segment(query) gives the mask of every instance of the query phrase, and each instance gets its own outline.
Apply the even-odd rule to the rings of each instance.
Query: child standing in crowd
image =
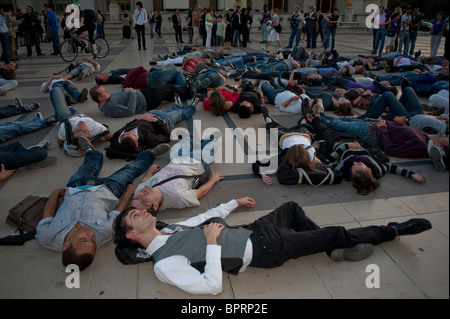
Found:
[[[219,52],[223,52],[224,47],[225,27],[225,22],[224,24],[222,15],[219,15],[218,18],[217,26],[216,37],[217,51]]]

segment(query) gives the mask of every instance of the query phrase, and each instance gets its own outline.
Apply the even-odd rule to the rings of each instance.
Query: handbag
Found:
[[[50,197],[44,197],[29,195],[12,208],[10,209],[5,223],[14,227],[17,227],[15,231],[20,233],[20,235],[13,235],[2,238],[0,238],[0,245],[10,245],[19,246],[24,244],[25,242],[35,238],[37,226],[42,219],[44,208],[49,198]],[[64,199],[59,197],[58,202],[58,208]]]
[[[29,195],[24,199],[12,208],[9,211],[6,221],[6,223],[12,226],[18,228],[14,231],[22,234],[35,230],[38,224],[42,218],[44,208],[48,200],[48,197],[44,197]]]
[[[277,33],[281,33],[282,29],[281,25],[279,23],[278,25],[274,27],[274,28]]]

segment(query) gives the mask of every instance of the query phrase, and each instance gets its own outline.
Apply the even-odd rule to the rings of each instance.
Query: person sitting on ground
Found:
[[[132,184],[135,179],[149,169],[155,169],[152,164],[157,156],[161,155],[169,150],[169,146],[165,144],[161,145],[154,149],[141,152],[138,157],[133,163],[126,165],[108,177],[104,178],[98,177],[103,163],[103,154],[93,148],[89,140],[82,138],[83,147],[86,151],[86,156],[83,163],[78,170],[69,180],[65,189],[57,189],[52,192],[43,212],[43,218],[39,223],[36,230],[36,238],[40,245],[48,249],[62,252],[62,262],[64,266],[75,264],[82,271],[92,263],[97,249],[112,239],[113,235],[112,225],[116,216],[125,208],[124,204],[129,201],[135,188]],[[63,198],[62,204],[58,207],[59,198]]]
[[[0,183],[4,181],[14,174],[15,170],[22,167],[33,168],[44,168],[55,164],[57,160],[56,157],[48,156],[47,149],[51,146],[51,142],[47,140],[44,140],[36,145],[26,148],[18,142],[14,142],[0,147]]]
[[[390,159],[381,149],[376,148],[364,149],[358,140],[355,136],[335,131],[326,126],[322,120],[317,107],[311,113],[306,114],[307,121],[313,126],[316,133],[316,139],[325,140],[327,147],[327,157],[330,167],[342,172],[346,180],[351,182],[356,189],[359,195],[367,195],[377,190],[380,185],[378,180],[388,172],[410,178],[416,182],[421,184],[426,182],[426,177],[418,174],[412,171],[401,168],[393,164],[389,163]]]
[[[75,78],[79,81],[83,80],[83,79],[88,77],[94,73],[100,71],[100,64],[94,60],[88,58],[84,58],[77,62],[77,66],[70,71],[64,78],[68,80]]]
[[[141,151],[155,147],[160,144],[169,142],[172,129],[180,122],[192,117],[196,110],[197,99],[194,99],[189,106],[183,107],[176,102],[171,109],[154,110],[142,115],[138,116],[135,120],[131,121],[113,135],[110,141],[110,147],[106,148],[106,154],[109,158],[113,158],[117,157],[121,158],[132,159],[136,158]]]
[[[216,139],[212,135],[211,137],[200,141],[192,137],[185,137],[171,148],[170,162],[158,172],[149,172],[143,177],[142,181],[137,188],[134,194],[131,206],[139,209],[144,209],[155,214],[159,211],[163,211],[169,208],[173,208],[182,209],[188,207],[195,207],[200,205],[199,200],[207,195],[216,183],[224,178],[218,173],[211,173],[209,180],[196,189],[196,177],[208,171],[213,161],[217,147]],[[184,178],[180,176],[193,176],[190,178]],[[179,176],[179,178],[171,179],[170,178]]]
[[[224,219],[233,211],[239,207],[253,208],[257,205],[252,198],[244,197],[218,206],[187,220],[168,225],[160,231],[156,227],[157,219],[145,210],[134,208],[123,210],[116,218],[114,224],[114,241],[117,247],[142,247],[153,262],[155,275],[160,281],[177,287],[191,294],[209,294],[216,295],[222,293],[223,277],[222,272],[236,275],[246,270],[248,266],[259,268],[274,268],[282,265],[289,260],[322,252],[326,252],[330,259],[337,262],[345,260],[360,261],[372,255],[374,245],[393,240],[398,236],[417,234],[432,228],[431,223],[425,219],[415,218],[401,223],[392,222],[384,226],[370,226],[346,230],[343,226],[320,227],[308,217],[304,211],[297,203],[288,202],[250,224],[233,227],[228,226]]]
[[[89,93],[93,101],[98,103],[99,110],[106,114],[108,116],[116,118],[129,116],[137,114],[142,114],[148,111],[155,109],[164,101],[174,101],[175,94],[177,94],[183,102],[192,98],[194,94],[191,87],[186,85],[182,86],[167,84],[156,88],[154,87],[148,87],[141,90],[136,90],[131,88],[127,88],[119,92],[111,93],[102,86],[96,86],[92,88]]]

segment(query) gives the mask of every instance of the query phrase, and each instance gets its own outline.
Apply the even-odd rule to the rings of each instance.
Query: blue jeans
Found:
[[[221,66],[229,66],[229,62],[230,62],[237,67],[240,67],[244,65],[244,61],[242,56],[229,56],[225,59],[221,60],[215,60],[215,62],[219,64]]]
[[[418,114],[423,114],[423,110],[420,101],[412,87],[406,87],[398,101],[392,92],[385,92],[379,97],[375,99],[370,108],[364,115],[364,117],[369,118],[373,118],[377,119],[385,111],[386,107],[389,107],[389,119],[393,119],[397,116],[406,116],[408,119]]]
[[[217,144],[215,138],[211,136],[210,138],[207,138],[200,141],[192,137],[185,137],[179,142],[172,147],[170,154],[170,158],[173,159],[180,157],[189,157],[195,160],[201,162],[205,170],[207,170],[214,160],[214,158],[217,148]]]
[[[331,49],[332,51],[335,47],[335,40],[336,32],[337,28],[327,28],[326,37],[326,38],[324,42],[324,50],[327,50],[329,46],[330,40],[330,35],[331,37]]]
[[[293,28],[292,30],[291,28],[291,32],[289,40],[289,47],[292,47],[294,38],[296,38],[296,45],[294,46],[298,46],[300,41],[301,31],[301,29],[297,29]]]
[[[401,82],[402,77],[404,77],[411,82],[421,82],[423,81],[423,77],[419,74],[409,71],[405,71],[407,72],[397,73],[391,73],[380,76],[381,81],[388,81],[394,84],[395,85],[400,85],[400,80]]]
[[[58,54],[60,53],[60,42],[59,38],[58,31],[49,30],[50,34],[51,34],[51,38],[53,46],[53,53]]]
[[[125,166],[108,177],[104,178],[99,178],[98,176],[101,170],[103,163],[103,154],[96,150],[90,150],[86,152],[84,162],[73,176],[72,176],[67,184],[67,187],[74,187],[88,185],[95,185],[95,186],[104,184],[113,192],[116,197],[120,198],[127,186],[133,183],[134,179],[146,172],[147,169],[153,164],[155,157],[152,150],[142,151],[134,162]]]
[[[218,87],[222,85],[223,81],[221,77],[216,73],[212,71],[207,71],[207,72],[200,74],[196,77],[195,84],[195,85],[198,89],[211,88]]]
[[[403,54],[406,55],[408,54],[409,44],[410,41],[409,36],[409,31],[404,31],[400,30],[399,33],[399,42],[398,49],[397,51],[401,53],[402,51],[402,44],[403,46]]]
[[[15,105],[6,105],[8,106],[4,106],[0,107],[0,119],[11,117],[17,115],[23,114],[27,112],[29,112],[23,107],[18,107]]]
[[[372,51],[376,53],[377,49],[380,54],[383,50],[384,46],[385,38],[387,34],[387,29],[383,29],[379,28],[376,33],[375,42],[375,44]]]
[[[168,128],[168,130],[172,130],[178,122],[185,120],[192,117],[196,111],[196,106],[192,104],[187,107],[182,107],[175,103],[171,109],[163,109],[153,110],[148,113],[150,114],[154,114],[164,121]]]
[[[415,45],[417,38],[418,32],[416,31],[410,31],[409,33],[410,41],[410,45],[409,54],[410,56],[414,56]]]
[[[258,73],[248,71],[243,74],[243,77],[248,78],[255,79],[259,79],[270,80],[271,77],[281,77],[283,72],[277,71],[273,71]]]
[[[62,122],[69,117],[75,114],[82,114],[82,113],[68,106],[67,102],[65,98],[66,94],[64,93],[67,92],[63,88],[56,86],[57,87],[53,87],[52,91],[50,93],[52,103],[55,110],[55,117],[57,121]]]
[[[185,78],[181,72],[174,70],[157,70],[149,73],[147,81],[149,87],[158,87],[162,86],[166,84],[173,84],[177,85],[184,86],[185,82]]]
[[[261,84],[261,90],[263,93],[268,99],[270,104],[275,104],[275,101],[276,95],[280,93],[285,91],[287,89],[279,88],[273,88],[269,83],[265,82]]]
[[[17,121],[13,122],[0,122],[0,142],[3,142],[12,138],[18,136],[33,132],[43,128],[47,126],[47,121],[41,119],[37,117],[34,117],[24,122]]]
[[[336,131],[346,133],[357,137],[363,140],[367,135],[369,127],[374,124],[373,122],[362,120],[361,119],[345,117],[341,118],[337,118],[328,116],[322,113],[320,116],[322,120],[326,125],[328,127]]]
[[[42,147],[34,147],[30,149],[26,149],[18,142],[13,142],[13,143],[0,147],[0,163],[4,164],[6,169],[9,170],[17,169],[45,159],[48,155],[46,149]]]
[[[10,45],[9,40],[8,33],[0,33],[0,41],[2,48],[2,54],[0,60],[4,62],[5,64],[9,64],[10,62],[10,55],[9,57]]]
[[[307,32],[307,47],[305,48],[316,48],[316,36],[317,36],[315,32]]]
[[[154,23],[149,23],[150,31],[150,37],[153,38],[154,37],[154,33],[153,28]]]
[[[268,38],[268,34],[269,28],[267,24],[268,23],[263,23],[262,25],[261,23],[262,33],[262,41],[267,42]]]
[[[447,81],[438,81],[436,82],[431,84],[416,82],[411,82],[410,87],[414,89],[417,95],[421,97],[429,97],[434,94],[437,94],[439,91],[444,90],[449,90],[449,82]]]

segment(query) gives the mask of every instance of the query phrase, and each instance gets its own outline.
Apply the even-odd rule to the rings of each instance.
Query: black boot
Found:
[[[387,224],[392,227],[396,230],[398,236],[410,235],[417,234],[430,229],[432,228],[431,222],[425,219],[418,218],[414,218],[402,223],[398,223],[394,222]]]

